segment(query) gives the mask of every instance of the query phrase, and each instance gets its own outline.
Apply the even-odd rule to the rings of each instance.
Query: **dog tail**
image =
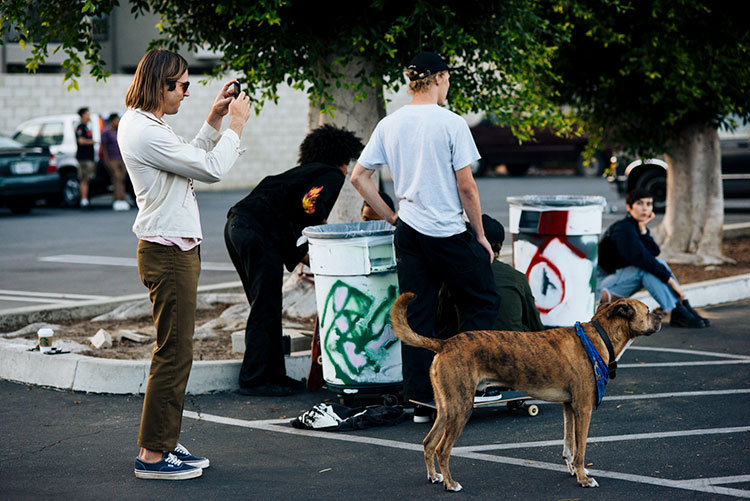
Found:
[[[420,335],[411,329],[407,321],[406,312],[408,304],[416,297],[413,293],[408,292],[400,295],[393,304],[391,311],[391,325],[399,339],[406,344],[427,349],[437,353],[442,351],[443,341],[439,339],[430,338]]]

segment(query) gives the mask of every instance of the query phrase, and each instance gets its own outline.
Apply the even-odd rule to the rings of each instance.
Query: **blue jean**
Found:
[[[670,285],[662,281],[654,275],[633,265],[619,269],[613,274],[605,274],[600,268],[598,274],[596,297],[600,299],[603,288],[620,297],[629,297],[644,287],[666,312],[671,311],[677,304],[678,298]],[[669,269],[668,265],[662,260],[657,258],[658,261]]]

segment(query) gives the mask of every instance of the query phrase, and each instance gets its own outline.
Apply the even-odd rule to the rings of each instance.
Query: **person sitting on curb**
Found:
[[[710,322],[698,314],[690,305],[680,285],[665,262],[657,257],[661,250],[651,236],[647,226],[655,217],[653,209],[653,196],[646,190],[638,188],[626,194],[626,202],[627,216],[611,225],[605,233],[599,244],[598,275],[596,296],[600,298],[600,304],[608,303],[622,297],[628,297],[642,288],[646,289],[659,304],[664,311],[670,313],[670,326],[698,328],[709,326]]]

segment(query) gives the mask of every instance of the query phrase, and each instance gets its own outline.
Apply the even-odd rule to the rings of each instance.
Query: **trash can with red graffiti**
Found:
[[[510,227],[514,268],[525,274],[535,298],[542,322],[545,326],[571,326],[575,321],[589,321],[595,312],[596,269],[599,237],[602,230],[602,212],[607,200],[600,196],[549,195],[528,195],[507,198],[510,210]]]
[[[390,309],[399,293],[393,239],[394,227],[385,221],[349,222],[304,228],[303,233],[309,243],[310,267],[315,277],[315,288],[320,334],[323,377],[329,389],[348,396],[361,392],[381,393],[396,393],[402,386],[401,345],[390,325]]]

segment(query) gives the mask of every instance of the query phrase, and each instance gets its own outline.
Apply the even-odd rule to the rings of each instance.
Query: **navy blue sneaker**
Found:
[[[203,457],[199,457],[192,455],[182,444],[178,443],[175,449],[172,453],[175,456],[184,463],[185,463],[191,466],[204,469],[210,467],[210,462],[208,458]]]
[[[181,480],[199,477],[202,475],[202,468],[197,468],[184,463],[171,453],[168,452],[163,454],[163,459],[155,463],[149,463],[136,458],[135,463],[135,474],[137,478],[150,479],[175,480]]]

